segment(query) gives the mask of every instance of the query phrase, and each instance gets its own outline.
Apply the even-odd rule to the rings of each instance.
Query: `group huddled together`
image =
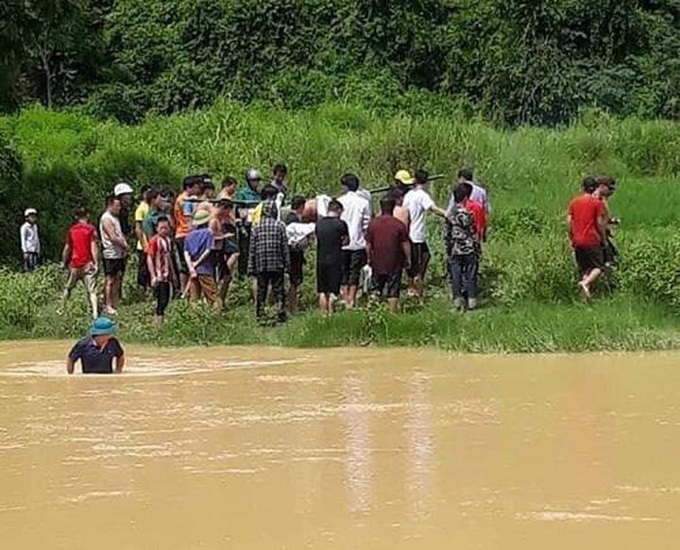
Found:
[[[474,181],[470,170],[461,170],[446,209],[438,207],[428,192],[429,174],[421,169],[413,175],[404,169],[396,173],[390,186],[369,192],[352,173],[340,177],[341,193],[336,198],[322,193],[312,198],[299,195],[289,197],[288,170],[284,164],[275,165],[271,182],[264,185],[259,170],[248,168],[243,187],[232,177],[224,178],[219,191],[208,174],[187,176],[178,195],[170,188],[143,188],[139,203],[134,205],[134,190],[126,183],[116,184],[95,229],[85,208],[75,210],[75,222],[67,232],[62,260],[69,271],[63,298],[68,299],[75,286],[82,281],[87,293],[93,317],[98,318],[97,278],[100,262],[104,271],[103,314],[115,316],[121,303],[122,284],[130,254],[138,255],[136,279],[141,289],[154,291],[156,323],[161,324],[173,295],[183,297],[192,302],[204,301],[216,309],[223,309],[233,277],[251,277],[257,319],[267,323],[266,304],[273,299],[276,305],[275,322],[285,322],[290,313],[298,310],[300,288],[304,280],[308,249],[316,247],[316,283],[320,310],[328,315],[340,304],[352,309],[361,295],[385,298],[391,310],[398,311],[403,272],[408,276],[408,293],[421,301],[430,254],[426,236],[426,218],[429,212],[443,219],[454,303],[460,310],[477,308],[477,274],[482,244],[486,238],[489,203],[486,190]],[[21,233],[25,270],[36,268],[39,251],[37,212],[29,208]]]

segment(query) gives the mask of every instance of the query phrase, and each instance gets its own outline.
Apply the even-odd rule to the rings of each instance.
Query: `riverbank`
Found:
[[[251,307],[238,306],[217,315],[206,306],[193,307],[182,301],[173,302],[165,325],[159,329],[152,326],[153,306],[150,301],[131,304],[121,309],[119,320],[121,341],[165,347],[237,345],[307,348],[356,347],[413,347],[472,353],[531,353],[657,350],[680,349],[680,334],[675,317],[662,307],[623,296],[607,297],[589,305],[576,302],[557,304],[529,302],[506,306],[488,305],[478,311],[463,314],[455,311],[446,297],[434,296],[422,308],[406,301],[403,314],[395,315],[378,306],[343,312],[326,319],[311,310],[292,316],[288,324],[269,327],[257,326]],[[38,308],[31,319],[5,316],[0,331],[0,339],[58,339],[75,340],[87,331],[88,317],[84,298],[77,295],[63,309],[56,300]]]

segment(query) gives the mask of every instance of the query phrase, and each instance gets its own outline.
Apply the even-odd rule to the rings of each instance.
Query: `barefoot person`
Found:
[[[385,197],[380,202],[381,215],[373,219],[369,225],[366,238],[368,261],[372,271],[371,288],[374,295],[386,298],[391,311],[395,312],[398,310],[403,268],[408,268],[410,261],[410,243],[406,226],[400,221],[394,217],[395,201],[391,198]]]
[[[111,195],[107,200],[106,210],[100,218],[100,230],[105,279],[105,287],[104,300],[105,312],[109,315],[115,315],[119,306],[123,276],[125,271],[125,262],[130,250],[129,246],[122,230],[120,221],[121,205],[120,199]]]
[[[437,206],[427,191],[427,186],[429,174],[422,169],[415,172],[415,187],[405,195],[403,205],[409,214],[409,235],[411,242],[411,269],[409,275],[410,280],[409,293],[422,300],[423,296],[424,282],[430,259],[430,252],[426,240],[426,215],[431,212],[442,218],[446,218],[446,212]]]
[[[96,283],[98,268],[98,243],[96,229],[89,222],[86,208],[80,207],[75,212],[76,223],[69,229],[62,255],[64,265],[68,267],[68,276],[63,297],[64,301],[68,300],[74,287],[78,282],[82,281],[88,295],[93,319],[98,318],[98,307]]]
[[[124,350],[114,335],[116,331],[116,325],[114,321],[106,317],[100,317],[92,323],[89,335],[77,342],[71,350],[68,356],[66,366],[68,374],[74,374],[75,364],[80,360],[83,374],[120,374],[123,370],[125,362]],[[113,365],[115,360],[115,369]]]
[[[349,241],[349,229],[347,223],[341,219],[343,208],[342,203],[334,199],[330,201],[327,210],[328,216],[323,217],[317,222],[315,233],[317,244],[317,264],[316,268],[317,284],[317,290],[319,297],[319,309],[324,316],[333,313],[333,302],[339,294],[341,285],[343,260],[343,248]]]
[[[155,322],[158,327],[164,323],[165,312],[170,301],[172,284],[176,281],[171,254],[172,244],[170,237],[171,231],[169,221],[166,217],[158,217],[156,223],[156,233],[148,242],[146,258],[151,287],[154,291],[156,301]]]
[[[604,255],[603,246],[606,241],[607,211],[604,203],[592,194],[596,186],[594,178],[588,177],[584,179],[583,186],[584,193],[570,202],[568,209],[568,218],[569,234],[581,280],[577,283],[586,300],[591,298],[591,287],[602,274],[604,267]]]
[[[353,308],[356,304],[356,298],[362,270],[367,263],[365,235],[371,219],[371,210],[369,202],[358,193],[360,183],[358,177],[353,174],[344,174],[340,180],[345,192],[338,200],[343,206],[341,218],[345,221],[349,229],[349,243],[343,248],[343,263],[341,292],[348,308]]]

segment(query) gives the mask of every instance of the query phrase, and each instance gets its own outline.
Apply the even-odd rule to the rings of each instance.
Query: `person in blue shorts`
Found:
[[[91,324],[90,334],[76,343],[71,350],[67,359],[67,374],[73,374],[76,362],[80,360],[83,374],[118,374],[122,372],[125,362],[124,350],[114,335],[116,331],[116,322],[106,317],[100,317]]]

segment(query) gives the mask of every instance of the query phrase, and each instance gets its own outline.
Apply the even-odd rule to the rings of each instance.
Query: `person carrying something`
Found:
[[[604,267],[610,271],[616,264],[618,255],[618,251],[613,241],[613,227],[619,225],[620,221],[618,218],[612,218],[609,207],[609,199],[615,191],[617,182],[612,176],[604,175],[595,177],[595,191],[591,194],[603,202],[605,209],[605,218],[607,219],[606,238],[603,249],[604,257]]]
[[[184,244],[184,256],[189,274],[188,287],[185,287],[184,294],[188,290],[192,302],[198,302],[203,296],[210,306],[216,306],[216,287],[214,257],[214,234],[208,226],[211,220],[210,213],[203,211],[196,213],[193,219],[193,230],[186,236]]]
[[[239,189],[236,193],[235,198],[237,206],[237,216],[240,220],[238,240],[239,248],[239,254],[238,271],[241,276],[247,276],[247,268],[250,237],[252,231],[253,213],[255,209],[261,200],[259,190],[262,179],[260,172],[253,168],[246,170],[246,186]]]
[[[288,297],[288,303],[291,313],[296,313],[298,310],[298,293],[304,279],[305,251],[313,238],[315,229],[315,223],[304,223],[302,217],[306,207],[307,202],[304,196],[296,196],[292,198],[291,209],[287,215],[285,221],[290,254],[289,288]]]
[[[87,212],[85,208],[81,207],[74,212],[76,221],[68,231],[62,255],[64,265],[68,267],[68,276],[63,295],[64,302],[69,299],[73,289],[78,282],[82,281],[88,295],[93,319],[98,318],[98,307],[96,283],[98,268],[98,242],[96,228],[89,223]]]
[[[24,213],[25,222],[20,229],[20,237],[22,253],[23,267],[26,272],[34,271],[37,266],[41,250],[37,220],[37,211],[33,208],[27,208]]]
[[[411,251],[408,233],[405,225],[393,216],[395,205],[394,199],[386,197],[380,201],[381,215],[373,219],[369,225],[366,238],[368,261],[372,271],[372,291],[375,295],[387,298],[388,305],[394,313],[398,310],[401,285],[402,271],[409,267]]]
[[[447,256],[454,303],[454,307],[461,310],[474,310],[477,306],[477,290],[478,258],[477,248],[478,244],[478,233],[476,227],[474,215],[465,205],[470,193],[469,185],[461,183],[454,188],[453,195],[454,202],[447,214],[444,240]]]
[[[260,222],[252,231],[248,260],[248,274],[256,279],[257,288],[256,295],[256,315],[259,322],[263,323],[265,319],[265,308],[268,290],[271,285],[273,295],[277,303],[277,321],[282,323],[287,321],[285,287],[285,272],[290,271],[290,258],[288,242],[285,225],[277,219],[278,215],[276,205],[271,201],[262,202],[262,212]]]
[[[569,234],[581,279],[577,285],[586,299],[592,298],[591,285],[595,283],[602,273],[604,268],[604,254],[603,247],[606,241],[607,211],[604,203],[598,198],[591,195],[596,186],[594,178],[586,177],[583,182],[584,193],[572,200],[568,207],[568,220]]]
[[[150,279],[150,285],[154,290],[156,301],[155,322],[158,327],[163,324],[166,310],[171,298],[171,289],[176,278],[172,260],[172,243],[170,239],[171,231],[169,220],[165,217],[157,217],[156,222],[156,233],[148,242],[146,258]]]
[[[146,252],[148,240],[143,230],[143,223],[150,211],[151,205],[158,196],[158,191],[148,186],[144,186],[142,193],[142,199],[136,209],[134,215],[134,230],[137,241],[136,246],[136,250],[138,258],[137,283],[144,291],[149,287],[150,282],[146,259]]]
[[[116,325],[114,321],[106,317],[100,317],[91,324],[90,334],[76,343],[71,350],[67,358],[66,368],[69,375],[74,374],[75,364],[80,360],[83,374],[118,374],[122,373],[125,363],[124,351],[118,340],[114,336],[116,329]],[[112,365],[115,359],[115,369]]]
[[[344,174],[341,179],[341,184],[346,192],[338,199],[343,207],[341,219],[347,223],[349,231],[349,243],[343,249],[343,263],[341,293],[349,309],[356,306],[356,298],[362,270],[367,263],[365,234],[371,219],[370,203],[357,193],[360,184],[357,176],[353,174]]]
[[[429,174],[423,170],[417,170],[415,176],[415,187],[405,195],[403,205],[409,214],[409,235],[411,242],[411,268],[409,274],[409,293],[422,301],[424,294],[424,280],[430,260],[430,252],[426,240],[426,214],[431,212],[443,218],[447,217],[445,211],[438,207],[427,191],[427,185]]]
[[[203,179],[201,176],[187,176],[183,182],[183,191],[177,198],[174,205],[175,237],[175,249],[177,253],[177,264],[179,268],[180,285],[182,289],[187,288],[188,280],[188,266],[186,265],[184,251],[185,240],[191,229],[192,218],[196,208],[196,204],[195,199],[199,196],[202,191]]]
[[[107,200],[105,212],[101,215],[99,227],[102,245],[102,251],[105,279],[104,301],[105,311],[108,315],[116,315],[120,303],[122,282],[125,270],[125,261],[129,254],[130,248],[122,230],[120,220],[121,204],[120,200],[114,196],[110,196]]]
[[[334,308],[334,302],[340,291],[344,258],[343,247],[349,243],[349,229],[347,223],[341,219],[343,208],[342,204],[337,200],[331,200],[327,209],[328,216],[320,218],[316,224],[315,234],[317,242],[317,264],[316,268],[317,284],[317,290],[319,297],[319,309],[323,315],[330,315]]]

